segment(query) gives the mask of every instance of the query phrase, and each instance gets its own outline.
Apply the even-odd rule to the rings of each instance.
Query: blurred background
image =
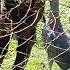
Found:
[[[25,70],[49,70],[49,67],[47,57],[47,53],[44,48],[42,38],[42,29],[43,25],[42,18],[37,25],[36,30],[36,40],[34,45],[31,51],[30,57],[29,57],[27,65],[25,66]],[[64,30],[69,37],[70,37],[70,0],[58,0],[60,1],[59,6],[60,19]],[[14,62],[16,56],[16,49],[18,45],[17,46],[18,42],[16,39],[12,39],[9,45],[9,49],[8,52],[5,57],[1,67],[0,70],[11,70],[12,65]],[[46,0],[45,6],[45,10],[44,15],[47,16],[49,12],[50,8],[50,5],[49,0]],[[54,62],[54,65],[52,66],[52,70],[61,70],[58,65]],[[13,49],[12,50],[12,51],[9,50]],[[15,50],[13,50],[14,48]]]

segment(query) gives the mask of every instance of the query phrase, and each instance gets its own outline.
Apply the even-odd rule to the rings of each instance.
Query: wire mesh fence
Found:
[[[47,13],[51,12],[52,17],[53,18],[48,21],[50,22],[46,21],[47,23],[48,24],[44,26],[44,29],[48,27],[49,26],[54,23],[53,27],[50,31],[49,29],[49,34],[48,39],[51,37],[49,36],[53,34],[56,37],[53,37],[53,39],[48,41],[47,43],[45,40],[46,44],[45,42],[45,47],[44,47],[48,52],[48,49],[50,46],[55,48],[55,50],[56,50],[56,49],[60,51],[60,54],[58,51],[55,51],[55,52],[54,54],[52,51],[53,55],[52,53],[49,57],[52,57],[52,56],[54,57],[50,59],[50,58],[49,59],[49,64],[53,59],[56,62],[64,64],[62,63],[64,62],[59,61],[58,58],[59,57],[67,52],[68,52],[67,55],[68,53],[70,58],[69,50],[70,52],[70,39],[66,36],[64,31],[56,31],[55,28],[57,29],[56,22],[57,24],[57,19],[59,19],[60,18],[62,23],[64,22],[64,17],[63,19],[64,13],[65,15],[65,19],[69,19],[69,17],[70,16],[68,16],[70,12],[69,11],[70,8],[69,5],[70,2],[69,1],[65,1],[67,2],[67,4],[59,3],[60,7],[59,10],[60,8],[60,12],[58,11],[61,16],[58,15],[56,18],[55,16],[52,11],[53,10],[48,9],[50,8],[49,2],[50,4],[50,1],[45,1],[45,5],[44,6],[44,1],[39,0],[33,1],[35,0],[16,0],[18,1],[12,0],[13,1],[6,0],[2,1],[4,0],[1,0],[1,6],[0,21],[0,64],[1,62],[0,66],[1,64],[2,65],[2,62],[7,51],[9,52],[7,53],[12,53],[10,52],[14,51],[12,54],[14,58],[14,61],[10,61],[13,63],[11,63],[12,67],[11,65],[10,69],[15,70],[23,70],[24,67],[22,66],[24,65],[27,63],[30,53],[31,49],[33,45],[33,44],[37,42],[35,39],[36,33],[35,35],[36,25],[37,23],[41,18],[43,14],[43,12],[44,10],[46,14]],[[66,37],[63,37],[67,39],[68,40],[64,42],[67,42],[68,46],[66,48],[60,47],[60,45],[57,46],[57,45],[52,44],[53,42],[58,40],[59,38],[63,36],[63,35]],[[9,45],[14,43],[13,41],[16,40],[15,42],[16,42],[15,48],[13,48],[14,45],[10,45],[12,46],[9,48],[8,47]],[[67,9],[67,13],[66,14],[62,11],[65,11],[63,10]],[[65,23],[69,23],[69,21],[70,20],[66,21],[68,20],[65,20]],[[66,9],[61,10],[61,7],[65,8]],[[4,70],[3,67],[1,66],[2,70]],[[16,58],[16,60],[18,61],[14,62]],[[5,7],[2,5],[5,4]],[[46,35],[45,39],[48,40],[46,39],[47,37]],[[47,32],[47,34],[48,34],[47,30],[45,33]],[[47,6],[49,7],[46,8],[46,6]],[[62,24],[63,25],[65,26],[65,24]],[[49,53],[50,55],[51,50]],[[58,53],[56,55],[56,52]],[[11,39],[13,38],[14,40]],[[21,47],[21,48],[17,48],[20,47]],[[22,47],[27,47],[25,48]],[[67,18],[66,16],[67,14]],[[17,41],[18,39],[18,43]],[[57,44],[59,44],[58,42]],[[14,56],[13,54],[14,52]],[[56,56],[54,56],[55,54]],[[45,8],[45,11],[44,9]]]

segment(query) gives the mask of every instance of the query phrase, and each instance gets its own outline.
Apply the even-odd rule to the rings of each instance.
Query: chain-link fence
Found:
[[[65,26],[69,25],[69,20],[70,6],[69,8],[70,1],[66,1],[66,0],[58,2],[60,0],[57,0],[57,3],[56,3],[52,1],[56,1],[56,0],[48,1],[48,0],[44,2],[45,1],[39,0],[5,0],[1,0],[1,5],[0,22],[0,65],[3,65],[2,64],[3,60],[7,51],[8,51],[9,55],[10,55],[15,59],[11,59],[11,65],[10,69],[15,70],[22,70],[25,66],[26,62],[27,63],[33,44],[37,42],[35,39],[36,35],[35,33],[36,31],[36,26],[38,22],[42,17],[43,15],[43,10],[44,12],[45,17],[46,17],[47,13],[49,14],[47,18],[44,18],[42,23],[45,24],[43,28],[43,31],[45,40],[44,43],[45,41],[45,46],[44,47],[48,52],[50,67],[52,64],[53,59],[61,68],[65,68],[63,67],[68,66],[67,69],[70,65],[70,58],[69,60],[70,54],[69,55],[70,45],[70,40],[67,36],[65,32],[66,31],[70,31],[67,29],[65,29]],[[2,70],[4,70],[5,69],[1,66],[1,67]],[[46,42],[47,39],[48,42]],[[51,3],[53,2],[53,4]],[[14,44],[15,42],[15,46]],[[9,45],[9,49],[8,47]],[[67,62],[67,66],[66,64]],[[55,4],[57,5],[54,5]],[[14,53],[11,53],[12,52]],[[7,56],[8,58],[8,55]]]

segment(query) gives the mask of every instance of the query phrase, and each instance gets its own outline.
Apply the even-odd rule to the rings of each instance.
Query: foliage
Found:
[[[8,50],[8,53],[6,55],[1,67],[1,70],[10,70],[12,66],[12,64],[13,64],[16,57],[16,49],[18,45],[16,44],[18,44],[17,40],[13,40],[13,38],[10,42]]]
[[[41,36],[42,32],[41,28],[42,30],[42,25],[41,21],[40,21],[37,26],[37,30],[36,35],[37,35],[36,42],[33,47],[31,53],[29,60],[25,68],[25,70],[49,70],[49,67],[47,59],[48,61],[47,57],[47,54],[43,46],[42,38],[42,34]],[[70,6],[69,8],[70,4],[70,0],[60,0],[60,12],[61,22],[63,26],[64,30],[67,34],[68,35],[70,36],[69,34],[70,30],[70,22],[69,24],[70,20],[69,22],[70,12]],[[7,54],[6,54],[5,58],[1,67],[2,67],[0,70],[11,70],[12,65],[14,62],[16,55],[16,49],[18,45],[16,44],[18,44],[17,40],[11,40],[11,41],[9,45],[9,49],[8,47],[9,50]],[[47,15],[49,11],[50,7],[49,5],[49,1],[46,1],[45,11],[45,15]],[[60,70],[60,69],[55,62],[52,68],[52,70]],[[11,52],[10,50],[11,48],[12,50]]]

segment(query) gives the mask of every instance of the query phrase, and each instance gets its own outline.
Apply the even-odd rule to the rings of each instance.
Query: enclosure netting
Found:
[[[3,4],[4,3],[3,0],[0,3],[1,3],[1,8],[0,9],[2,10],[0,11],[0,38],[4,38],[4,37],[7,37],[10,36],[9,42],[5,45],[5,47],[2,48],[1,46],[0,49],[2,49],[2,52],[0,53],[0,59],[3,58],[5,55],[3,55],[6,49],[8,51],[8,53],[14,52],[12,53],[14,60],[13,59],[11,64],[12,66],[15,66],[13,67],[13,70],[15,67],[20,67],[20,68],[23,68],[21,66],[18,65],[22,64],[28,60],[28,58],[25,59],[24,61],[21,62],[22,62],[16,65],[13,65],[15,58],[16,58],[16,52],[23,54],[23,55],[26,55],[27,57],[30,56],[28,54],[19,51],[16,51],[17,46],[18,47],[25,44],[25,43],[29,41],[31,42],[34,42],[35,43],[35,42],[38,42],[36,40],[31,40],[33,36],[35,36],[35,35],[32,35],[29,38],[27,37],[27,38],[24,38],[25,41],[19,45],[17,45],[18,44],[17,38],[19,38],[19,37],[22,38],[22,36],[26,36],[27,34],[26,33],[23,33],[23,35],[21,35],[23,31],[24,32],[25,31],[26,32],[27,28],[29,30],[30,27],[35,26],[34,24],[38,17],[38,15],[41,8],[38,8],[38,6],[36,7],[36,4],[34,8],[31,8],[31,5],[32,5],[32,0],[27,0],[27,3],[25,3],[25,0],[23,0],[23,2],[22,2],[22,0],[18,0],[18,3],[14,4],[15,6],[14,6],[9,10],[7,11],[5,7],[3,8]],[[69,0],[67,1],[67,0],[62,1],[60,0],[60,3],[59,4],[60,6],[59,6],[59,9],[60,9],[59,15],[60,14],[60,16],[57,17],[54,17],[54,19],[50,22],[50,25],[55,20],[55,23],[57,18],[60,18],[61,22],[63,23],[62,25],[63,25],[63,28],[64,28],[65,32],[60,33],[55,39],[52,40],[54,41],[59,38],[60,36],[63,35],[64,33],[68,31],[68,32],[70,32],[69,27],[70,25],[69,25],[70,24],[70,3]],[[26,10],[24,8],[25,12],[23,12],[23,13],[25,13],[23,16],[21,15],[22,16],[22,19],[20,19],[20,17],[19,18],[20,20],[17,20],[17,22],[13,22],[13,20],[12,20],[14,17],[12,17],[12,19],[11,19],[11,16],[10,15],[12,15],[12,13],[11,13],[13,11],[13,13],[17,13],[18,10],[19,13],[18,13],[18,15],[16,14],[15,16],[17,15],[17,16],[19,16],[21,12],[22,13],[22,12],[19,11],[19,8],[24,7],[24,5],[26,6]],[[52,10],[50,10],[50,5],[49,5],[49,1],[48,0],[45,2],[45,5],[41,7],[45,7],[45,12],[44,12],[44,15],[47,15],[48,13],[51,12]],[[66,49],[63,49],[64,51],[60,53],[59,55],[55,56],[54,58],[51,58],[49,61],[50,62],[60,56],[66,52],[69,51],[70,47]],[[26,23],[25,22],[27,19],[29,19],[30,17],[35,16],[34,19],[31,24],[28,25],[26,25]],[[46,50],[48,50],[49,47],[50,46],[52,41],[51,41],[45,44],[45,47],[46,47],[46,44],[49,44],[49,45]],[[33,12],[33,14],[31,13],[31,15],[28,15],[29,11],[32,11]],[[62,49],[62,48],[59,48],[60,47],[54,46],[53,44],[52,46],[54,46],[55,48]],[[22,26],[23,22],[25,26],[24,26],[19,29],[20,26]],[[13,44],[16,43],[16,45],[15,45],[16,47],[15,48]],[[17,18],[15,17],[14,21],[15,21]],[[9,45],[9,48],[7,49],[8,44]],[[37,10],[33,10],[37,8]],[[24,3],[22,6],[22,3]],[[17,9],[17,11],[14,10]],[[67,35],[70,35],[67,33]],[[30,20],[32,20],[31,18]],[[67,28],[66,30],[65,28]],[[20,35],[18,35],[20,33]],[[2,65],[1,63],[0,65]],[[11,69],[12,67],[10,67]],[[37,3],[39,3],[37,2]],[[3,12],[1,13],[1,12]],[[27,17],[27,16],[29,16]],[[68,26],[66,27],[66,26]],[[15,0],[14,0],[15,1]],[[17,9],[18,8],[18,9]],[[4,10],[3,9],[4,9]],[[52,13],[53,14],[53,13]],[[54,15],[53,15],[54,16]],[[8,23],[7,23],[8,22]],[[2,68],[2,67],[1,67]]]

